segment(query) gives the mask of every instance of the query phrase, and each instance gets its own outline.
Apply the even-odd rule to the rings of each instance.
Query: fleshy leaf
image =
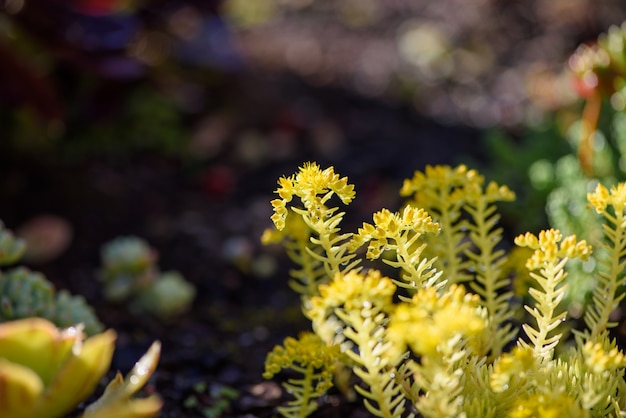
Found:
[[[58,372],[50,386],[37,405],[37,411],[48,416],[59,416],[67,412],[90,395],[102,377],[109,368],[115,345],[116,334],[113,330],[109,330],[85,340],[82,345],[75,346],[72,355]]]
[[[41,379],[44,385],[47,386],[55,374],[61,367],[64,361],[71,355],[72,349],[76,342],[80,340],[82,333],[79,329],[73,328],[73,332],[61,332],[49,321],[39,318],[30,318],[0,324],[0,358],[4,358],[14,363],[23,365],[33,370]]]
[[[34,371],[23,365],[14,363],[4,358],[0,358],[0,417],[23,418],[28,418],[34,416],[31,409],[36,399],[42,393],[44,388],[41,379]]]
[[[114,416],[121,418],[147,418],[156,416],[160,411],[162,403],[159,397],[155,395],[140,399],[131,399],[146,383],[156,368],[160,355],[161,345],[159,341],[155,341],[144,355],[135,365],[124,379],[119,372],[106,388],[104,394],[95,402],[87,407],[83,418],[106,418]]]

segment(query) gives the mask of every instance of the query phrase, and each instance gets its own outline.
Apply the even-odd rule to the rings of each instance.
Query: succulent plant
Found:
[[[4,223],[0,220],[0,265],[7,265],[16,262],[23,254],[26,248],[26,246],[23,240],[15,238],[12,232],[4,228]]]
[[[85,299],[82,295],[72,295],[66,290],[61,290],[56,294],[55,303],[55,312],[51,319],[53,323],[62,328],[71,326],[79,323],[83,324],[84,330],[87,335],[93,335],[103,330],[103,326],[98,319],[92,307],[88,305]]]
[[[188,309],[195,295],[195,287],[184,279],[180,273],[171,270],[160,275],[155,282],[138,296],[135,302],[135,306],[142,310],[164,319],[170,318],[183,312]]]
[[[15,418],[54,418],[63,416],[70,412],[90,395],[109,368],[115,346],[116,334],[112,329],[86,339],[80,326],[60,330],[50,321],[40,318],[29,318],[0,324],[0,400],[0,416]],[[130,399],[145,383],[156,367],[161,345],[156,341],[125,379],[119,375],[109,384],[102,397],[88,408],[82,417],[88,418],[113,417],[153,417],[160,411],[161,400],[155,395],[142,399],[134,400]]]
[[[8,271],[0,273],[0,321],[4,322],[9,320],[36,317],[52,318],[55,311],[54,288],[52,284],[40,273],[33,272],[24,267],[18,267]]]
[[[109,300],[118,302],[128,299],[141,289],[147,287],[155,280],[158,255],[145,241],[137,237],[129,236],[116,238],[103,246],[101,252],[102,268],[100,272],[100,279],[104,286],[105,297]]]
[[[5,272],[0,272],[0,322],[33,317],[45,318],[62,328],[82,323],[87,335],[92,335],[102,331],[103,327],[97,318],[92,308],[87,304],[82,296],[75,296],[64,290],[56,293],[53,285],[40,273],[34,272],[24,267],[17,267]]]
[[[163,319],[167,319],[182,313],[188,309],[195,296],[195,287],[190,283],[178,272],[169,272],[161,273],[157,264],[158,258],[157,252],[142,239],[134,236],[126,236],[117,238],[105,244],[101,250],[102,267],[99,273],[100,280],[103,284],[105,299],[114,302],[129,302],[132,309],[138,313],[148,313]]]

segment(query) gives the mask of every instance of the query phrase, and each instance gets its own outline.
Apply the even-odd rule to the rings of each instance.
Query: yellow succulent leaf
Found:
[[[54,324],[42,318],[30,318],[12,321],[0,324],[0,358],[4,358],[14,363],[20,364],[29,368],[41,377],[44,387],[48,385],[65,360],[71,355],[72,348],[82,335],[82,331],[72,332],[60,332]]]
[[[121,418],[151,418],[158,415],[162,406],[162,402],[158,396],[154,395],[146,398],[136,399],[131,400],[118,398],[117,400],[85,413],[82,418],[108,418],[112,417]]]
[[[115,346],[116,334],[112,329],[89,338],[80,346],[75,346],[73,355],[69,357],[63,366],[58,372],[42,398],[38,402],[36,411],[42,414],[37,416],[50,416],[55,417],[60,416],[67,412],[90,395],[104,374],[108,371]]]
[[[161,342],[155,341],[148,350],[135,365],[124,379],[119,372],[106,388],[104,394],[95,402],[87,407],[83,418],[101,418],[113,416],[123,418],[143,418],[154,417],[159,413],[162,403],[158,396],[152,396],[141,399],[131,399],[146,383],[156,368],[160,356]]]
[[[0,417],[23,418],[29,418],[36,416],[33,412],[33,406],[37,397],[43,392],[43,384],[39,376],[32,370],[25,366],[11,362],[6,359],[0,357]]]

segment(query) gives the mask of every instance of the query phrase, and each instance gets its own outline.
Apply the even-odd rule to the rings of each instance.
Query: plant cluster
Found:
[[[29,418],[33,417],[54,418],[63,416],[72,411],[91,394],[109,369],[115,347],[116,333],[112,330],[104,331],[92,308],[87,304],[82,296],[73,296],[63,290],[56,292],[53,285],[42,274],[31,271],[23,266],[0,271],[0,382],[0,417]],[[85,409],[82,418],[122,417],[135,418],[148,418],[156,416],[161,409],[161,400],[155,395],[140,399],[131,399],[143,387],[156,368],[160,353],[160,342],[155,342],[124,379],[119,372],[106,388],[102,396]],[[18,262],[26,247],[24,242],[16,237],[0,223],[0,267]]]
[[[611,314],[621,301],[626,247],[626,184],[609,189],[599,184],[587,200],[603,220],[602,255],[592,296],[593,302],[584,316],[585,327],[566,337],[567,307],[562,304],[568,285],[567,262],[588,259],[593,250],[587,242],[553,229],[519,235],[514,244],[526,250],[524,280],[529,292],[524,310],[519,309],[505,249],[496,203],[515,199],[511,189],[486,180],[476,171],[462,166],[432,166],[406,180],[400,192],[409,199],[400,211],[380,210],[356,232],[343,232],[340,227],[344,214],[336,203],[349,204],[355,197],[354,186],[330,169],[307,162],[295,175],[279,178],[278,198],[272,201],[274,229],[268,229],[261,239],[266,243],[282,243],[296,265],[289,285],[301,295],[303,312],[312,323],[312,331],[297,339],[289,338],[266,357],[266,379],[288,368],[304,376],[285,385],[295,399],[278,411],[285,417],[304,417],[315,411],[332,375],[340,390],[348,391],[350,380],[369,412],[378,417],[423,416],[434,417],[559,416],[601,417],[621,415],[626,408],[625,355],[610,336]],[[382,260],[391,277],[382,273],[376,260]],[[352,379],[346,381],[345,371],[352,370]]]
[[[128,302],[132,310],[152,314],[162,319],[171,318],[186,311],[190,306],[195,296],[195,287],[176,271],[160,272],[157,264],[158,258],[157,252],[147,244],[144,240],[137,237],[130,236],[117,238],[103,245],[101,252],[102,267],[99,273],[99,278],[103,285],[104,295],[106,299],[112,302]]]
[[[84,331],[89,335],[93,335],[102,331],[103,327],[92,309],[81,295],[72,295],[66,290],[55,291],[53,284],[45,278],[43,274],[31,270],[23,266],[19,266],[4,270],[0,270],[0,322],[4,322],[19,319],[37,317],[48,319],[60,328],[69,327],[82,322]],[[11,231],[5,229],[3,224],[0,220],[0,266],[12,265],[20,259],[26,248],[24,242],[13,235]]]

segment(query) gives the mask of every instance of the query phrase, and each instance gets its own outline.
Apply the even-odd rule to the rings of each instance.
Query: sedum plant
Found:
[[[89,336],[103,331],[103,327],[92,309],[81,295],[72,295],[64,289],[56,292],[53,285],[40,273],[34,272],[25,267],[18,266],[7,270],[0,270],[0,322],[33,317],[47,318],[60,328],[68,327],[82,322],[84,330]],[[15,238],[9,230],[5,230],[0,220],[0,266],[12,264],[18,261],[25,249],[25,245],[22,240]]]
[[[308,162],[292,176],[280,178],[272,218],[275,228],[267,230],[261,239],[266,243],[282,243],[295,264],[290,285],[301,297],[303,311],[313,328],[298,339],[289,338],[267,356],[265,378],[271,378],[284,369],[292,369],[304,376],[285,386],[296,398],[278,412],[287,417],[306,417],[314,412],[325,390],[335,382],[344,390],[345,370],[353,371],[356,390],[370,414],[380,417],[594,417],[617,416],[626,413],[625,355],[610,336],[611,314],[621,301],[626,240],[626,184],[608,189],[600,185],[586,197],[603,221],[599,268],[594,274],[593,302],[584,317],[585,327],[566,335],[567,307],[562,304],[569,285],[566,265],[574,260],[588,260],[593,250],[585,240],[550,229],[515,237],[515,261],[524,253],[527,275],[522,286],[512,284],[496,203],[514,199],[512,192],[465,167],[432,166],[406,180],[400,192],[409,199],[398,213],[383,209],[354,233],[340,229],[344,214],[337,205],[350,203],[355,197],[354,186],[330,169]],[[524,310],[517,309],[516,288],[527,288]],[[329,352],[343,353],[332,363],[327,360]],[[386,264],[383,275],[379,262]]]
[[[99,278],[103,285],[105,298],[113,302],[129,302],[132,309],[136,311],[152,314],[162,319],[172,318],[188,310],[195,296],[195,287],[180,274],[174,271],[161,273],[157,265],[158,253],[142,239],[134,236],[117,238],[105,244],[101,250],[102,267],[99,273]]]
[[[85,339],[80,325],[60,330],[53,323],[41,318],[31,318],[6,322],[0,325],[0,400],[0,416],[15,418],[52,418],[64,416],[72,411],[94,391],[97,385],[109,368],[115,345],[116,333],[110,330]],[[160,344],[156,341],[124,379],[119,373],[107,387],[101,398],[89,406],[83,414],[83,418],[121,417],[134,418],[156,417],[161,407],[161,400],[155,395],[139,399],[131,398],[146,382],[155,369],[159,356]]]

